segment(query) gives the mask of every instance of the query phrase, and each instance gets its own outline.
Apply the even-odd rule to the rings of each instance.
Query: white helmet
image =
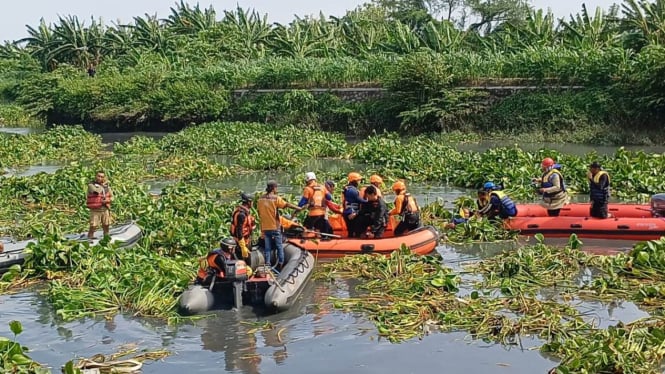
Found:
[[[317,179],[315,173],[313,172],[307,172],[305,175],[305,181],[308,182],[312,180],[316,180]]]

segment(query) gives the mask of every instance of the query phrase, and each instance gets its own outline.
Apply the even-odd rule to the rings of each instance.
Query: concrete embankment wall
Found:
[[[301,90],[309,92],[313,94],[332,94],[347,102],[360,102],[375,98],[379,98],[387,94],[387,90],[379,87],[359,87],[357,88],[320,88],[298,89],[240,89],[232,91],[232,96],[237,99],[249,96],[254,96],[266,94],[277,94],[297,90]],[[456,87],[453,89],[469,89],[489,92],[490,101],[502,98],[513,94],[520,91],[548,91],[579,90],[584,89],[584,86],[471,86],[467,87]]]

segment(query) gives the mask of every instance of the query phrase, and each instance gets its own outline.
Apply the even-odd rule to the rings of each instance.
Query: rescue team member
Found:
[[[255,219],[251,214],[252,202],[252,197],[244,193],[240,193],[241,204],[236,207],[232,214],[232,220],[230,230],[230,234],[236,242],[240,250],[240,254],[243,259],[247,259],[250,255],[250,249],[252,245],[251,238],[256,225]]]
[[[392,190],[395,192],[396,196],[394,203],[394,207],[389,213],[389,215],[398,215],[402,218],[400,222],[394,230],[394,236],[400,236],[404,234],[408,231],[414,230],[420,226],[420,214],[418,205],[415,198],[408,193],[407,194],[405,182],[397,181],[392,186]]]
[[[355,172],[348,173],[348,184],[344,188],[342,195],[342,201],[343,211],[342,215],[346,225],[349,238],[358,238],[363,231],[364,233],[364,229],[357,224],[355,220],[357,218],[361,204],[367,203],[367,200],[362,198],[358,189],[359,184],[363,178],[359,173]]]
[[[484,184],[483,188],[489,195],[489,201],[484,207],[478,210],[479,215],[492,219],[497,217],[504,219],[511,217],[515,217],[517,214],[517,209],[515,204],[511,198],[507,196],[504,192],[499,190],[499,187],[490,181]]]
[[[110,206],[113,199],[112,191],[107,182],[105,174],[103,171],[98,171],[95,176],[95,180],[88,184],[86,204],[90,211],[88,238],[90,240],[94,239],[94,234],[98,226],[101,224],[103,231],[103,235],[109,235],[110,215]]]
[[[370,186],[374,186],[376,189],[378,197],[382,197],[381,186],[383,184],[383,180],[379,175],[375,174],[374,174],[370,176],[370,184],[360,189],[360,195],[365,199],[367,198],[365,194],[366,188]]]
[[[201,264],[197,276],[196,283],[204,285],[210,284],[212,277],[216,276],[224,272],[225,266],[227,260],[237,260],[236,251],[237,253],[237,245],[235,239],[231,238],[225,238],[220,241],[220,248],[210,251],[205,258],[205,264]],[[252,272],[251,268],[247,265],[248,276],[251,276]]]
[[[359,214],[358,220],[359,227],[363,227],[363,233],[365,237],[370,239],[375,238],[382,238],[389,219],[387,207],[385,202],[378,192],[378,189],[373,185],[366,187],[365,194],[369,203],[362,204]],[[369,231],[366,230],[369,226]]]
[[[285,236],[300,236],[304,231],[304,227],[297,223],[297,222],[290,219],[280,215],[280,225],[282,232],[282,242],[285,242],[286,240]],[[256,245],[264,250],[265,250],[265,236],[261,235]]]
[[[559,216],[560,209],[569,202],[569,197],[566,191],[564,177],[555,163],[552,158],[548,157],[542,160],[541,167],[543,173],[541,178],[535,178],[531,181],[539,185],[538,193],[543,195],[543,199],[541,204],[547,211],[549,216]]]
[[[476,210],[471,210],[461,206],[458,212],[453,218],[452,221],[446,225],[446,228],[454,229],[457,225],[466,223],[474,216],[478,216],[480,211],[484,209],[489,203],[489,195],[487,191],[483,189],[477,190],[477,198],[475,202],[476,206]]]
[[[343,212],[343,208],[338,204],[331,200],[330,200],[326,202],[328,210],[329,210],[337,214],[342,214]],[[334,196],[335,188],[335,183],[331,180],[327,180],[325,183],[325,187],[328,192],[331,196]],[[326,213],[326,221],[328,217],[328,211]]]
[[[308,215],[303,224],[307,229],[312,229],[317,230],[322,233],[332,234],[333,229],[327,219],[326,215],[328,207],[328,202],[332,200],[332,196],[325,187],[317,183],[316,174],[308,171],[305,175],[306,186],[304,187],[302,196],[298,204],[299,207],[307,207],[308,211]]]
[[[260,221],[262,234],[265,238],[265,263],[271,265],[271,253],[274,245],[277,251],[277,262],[276,266],[277,270],[281,270],[284,262],[284,252],[281,231],[280,216],[279,209],[291,208],[299,212],[302,208],[287,202],[277,195],[277,189],[278,185],[276,181],[268,181],[265,194],[260,197],[257,203],[257,209]]]
[[[590,199],[591,203],[590,212],[591,217],[600,218],[608,218],[608,204],[610,196],[610,178],[608,173],[602,169],[601,165],[597,162],[594,162],[589,166],[590,170],[587,176],[588,176],[590,188]]]

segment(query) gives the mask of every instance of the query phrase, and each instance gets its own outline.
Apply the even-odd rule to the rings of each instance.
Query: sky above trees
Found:
[[[124,23],[131,21],[132,17],[147,14],[156,14],[161,17],[165,17],[170,13],[169,8],[175,5],[175,1],[159,0],[126,0],[104,1],[76,0],[22,0],[5,3],[3,11],[0,15],[0,40],[15,40],[27,36],[25,25],[37,26],[42,17],[48,22],[56,21],[59,15],[76,15],[82,20],[86,20],[93,16],[97,18],[101,17],[106,22],[120,21]],[[213,6],[220,14],[223,9],[235,8],[236,4],[244,8],[254,8],[261,13],[267,13],[271,22],[287,23],[292,19],[294,14],[305,15],[317,14],[322,10],[324,14],[339,16],[365,2],[361,0],[346,0],[324,1],[300,0],[239,0],[231,2],[227,1],[202,0],[197,2],[203,7]],[[576,13],[581,9],[582,3],[586,3],[589,10],[593,11],[597,5],[606,8],[618,0],[531,0],[531,5],[537,8],[551,8],[553,13],[558,17],[567,17],[571,13]],[[197,1],[187,1],[192,5]]]

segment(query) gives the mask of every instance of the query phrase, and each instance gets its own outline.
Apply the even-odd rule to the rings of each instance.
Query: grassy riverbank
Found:
[[[23,108],[9,119],[20,122],[24,110],[51,123],[82,123],[98,129],[175,129],[211,121],[257,121],[358,134],[391,131],[407,134],[459,131],[464,133],[499,136],[528,134],[534,140],[555,140],[598,144],[661,143],[660,127],[665,109],[661,76],[665,66],[663,10],[646,2],[623,1],[621,8],[593,13],[585,8],[568,20],[556,21],[551,13],[516,5],[491,16],[487,28],[440,20],[424,9],[413,10],[424,18],[404,18],[404,9],[379,1],[348,12],[345,16],[296,19],[287,25],[273,24],[257,13],[239,8],[222,12],[178,3],[167,18],[137,17],[128,25],[83,24],[75,17],[63,17],[53,24],[29,27],[25,40],[0,47],[0,99]],[[361,101],[349,101],[330,94],[312,94],[302,88],[361,87],[385,87],[385,95]],[[286,93],[236,97],[231,93],[238,88],[294,88]],[[468,87],[487,86],[530,86],[534,89],[495,95]],[[482,18],[483,9],[464,3],[469,13]]]

